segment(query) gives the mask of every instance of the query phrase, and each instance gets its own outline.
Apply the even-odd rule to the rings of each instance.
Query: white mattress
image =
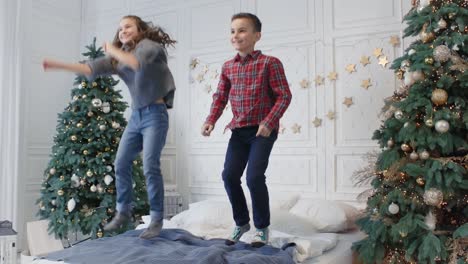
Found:
[[[312,258],[305,261],[300,264],[318,264],[316,263],[325,264],[352,264],[352,254],[351,247],[353,242],[361,240],[365,235],[364,233],[357,231],[349,233],[338,234],[338,244],[332,249],[328,251],[317,257]]]

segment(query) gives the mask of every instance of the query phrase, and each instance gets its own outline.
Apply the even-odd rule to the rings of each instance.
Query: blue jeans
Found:
[[[160,159],[162,150],[165,144],[168,128],[168,114],[165,104],[151,104],[151,105],[138,109],[133,110],[129,121],[121,139],[116,156],[115,163],[115,167],[117,198],[116,210],[121,213],[130,214],[132,210],[133,202],[133,191],[132,168],[133,162],[138,154],[143,150],[143,171],[145,176],[150,207],[150,213],[152,220],[162,220],[164,215],[164,185],[160,165]]]
[[[269,196],[266,181],[265,172],[267,168],[270,154],[274,143],[277,138],[277,131],[273,131],[269,137],[256,136],[258,126],[248,127],[233,129],[232,133],[228,146],[222,176],[225,188],[232,206],[233,216],[235,222],[238,227],[249,223],[250,219],[245,196],[241,184],[241,177],[248,162],[247,174],[247,185],[251,193],[254,223],[255,227],[261,229],[268,227],[270,222]]]

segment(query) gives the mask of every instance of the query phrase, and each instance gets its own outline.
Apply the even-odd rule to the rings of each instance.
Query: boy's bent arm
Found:
[[[274,57],[268,67],[269,74],[269,78],[268,83],[273,92],[275,98],[275,102],[270,112],[267,116],[261,123],[271,130],[275,129],[275,125],[283,115],[289,105],[291,101],[292,97],[286,77],[284,71],[282,63]]]
[[[219,118],[223,112],[225,108],[228,101],[230,89],[231,87],[230,80],[227,78],[224,65],[223,65],[217,90],[213,95],[213,101],[210,109],[210,113],[205,122],[207,124],[214,125]]]

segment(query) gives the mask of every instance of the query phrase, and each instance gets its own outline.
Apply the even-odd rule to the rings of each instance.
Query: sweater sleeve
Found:
[[[94,60],[86,61],[85,64],[86,64],[90,67],[91,71],[91,75],[86,76],[89,81],[91,81],[97,78],[98,76],[103,75],[110,75],[114,73],[114,67],[112,66],[111,57],[107,56],[99,58],[98,58]]]
[[[137,45],[135,49],[135,56],[139,64],[139,69],[143,68],[148,64],[152,63],[156,60],[160,58],[161,59],[167,64],[167,60],[166,56],[165,51],[162,45],[158,43],[148,39],[142,39]]]

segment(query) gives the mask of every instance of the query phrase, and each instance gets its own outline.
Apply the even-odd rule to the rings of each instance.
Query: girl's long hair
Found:
[[[161,28],[157,26],[154,26],[151,22],[147,22],[143,21],[140,17],[133,15],[127,15],[121,19],[133,19],[136,23],[139,34],[138,38],[125,45],[126,50],[129,51],[133,50],[136,46],[141,40],[146,38],[161,44],[165,49],[169,46],[173,46],[177,41],[170,38],[170,36]],[[117,30],[112,44],[118,48],[122,48],[123,44],[119,38],[119,30]],[[114,67],[118,62],[113,58],[113,63]]]

